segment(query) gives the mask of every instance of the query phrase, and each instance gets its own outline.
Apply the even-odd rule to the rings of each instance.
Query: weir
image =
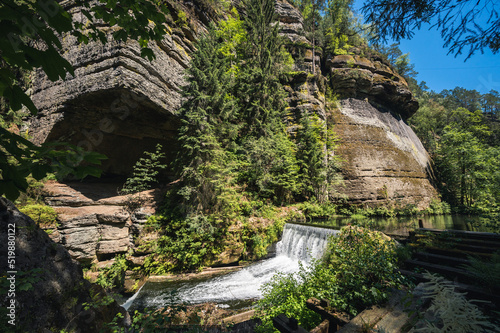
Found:
[[[151,308],[158,308],[175,304],[198,304],[212,301],[222,307],[241,308],[250,306],[252,300],[258,299],[262,296],[260,288],[263,284],[271,280],[277,272],[285,273],[292,273],[298,271],[300,267],[299,262],[306,266],[310,264],[313,258],[319,258],[325,249],[329,237],[336,234],[338,230],[294,224],[285,224],[282,239],[277,245],[275,257],[255,263],[236,272],[214,278],[203,280],[195,280],[179,282],[148,282],[130,299],[123,306],[128,310]]]

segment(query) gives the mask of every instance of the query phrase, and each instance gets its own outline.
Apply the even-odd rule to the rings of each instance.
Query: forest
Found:
[[[202,5],[216,18],[198,38],[186,70],[180,109],[176,113],[181,123],[177,134],[178,153],[171,164],[165,162],[165,147],[158,145],[138,160],[119,193],[130,196],[130,205],[140,205],[139,192],[162,186],[166,192],[155,214],[149,217],[144,230],[159,237],[141,240],[137,248],[148,255],[141,267],[134,270],[143,276],[193,272],[213,264],[228,250],[241,249],[239,261],[250,262],[266,256],[270,245],[279,240],[286,222],[296,219],[325,218],[342,215],[363,219],[368,216],[393,216],[453,213],[485,217],[494,233],[500,230],[500,93],[494,90],[484,94],[456,86],[437,93],[416,80],[417,74],[409,56],[395,44],[383,44],[387,27],[380,22],[364,23],[353,11],[353,0],[290,0],[303,17],[303,35],[309,43],[292,43],[280,32],[274,0],[244,0],[240,2],[201,0]],[[57,214],[43,202],[40,190],[45,181],[64,180],[67,175],[100,177],[99,164],[107,157],[72,145],[47,143],[37,146],[29,141],[25,125],[27,118],[38,113],[29,96],[30,72],[40,67],[53,82],[73,75],[71,65],[61,57],[62,46],[57,35],[71,32],[83,44],[95,41],[107,42],[100,28],[101,22],[122,27],[113,36],[116,41],[139,40],[143,57],[154,58],[147,44],[164,37],[165,15],[181,29],[187,29],[187,15],[175,5],[157,4],[144,0],[142,7],[121,1],[138,19],[132,23],[128,18],[128,10],[113,12],[117,1],[101,1],[102,7],[93,8],[82,3],[92,24],[86,27],[80,22],[73,22],[63,9],[48,20],[37,14],[43,9],[37,1],[1,1],[0,10],[5,13],[12,9],[18,20],[1,19],[18,39],[13,43],[2,36],[0,96],[0,194],[13,201],[20,210],[45,225],[56,225]],[[324,69],[327,56],[360,55],[381,60],[405,79],[419,105],[418,111],[406,121],[421,141],[430,157],[429,179],[440,195],[426,210],[420,210],[411,204],[378,206],[350,204],[341,194],[343,159],[337,152],[341,144],[333,123],[313,112],[292,113],[287,101],[293,81],[304,76],[311,82],[330,82]],[[336,308],[355,315],[367,306],[387,300],[389,288],[408,283],[395,268],[407,253],[379,233],[357,226],[349,226],[327,246],[325,257],[314,262],[311,269],[302,268],[297,275],[279,275],[264,287],[264,298],[257,303],[257,312],[264,321],[259,330],[272,331],[270,318],[281,312],[297,317],[301,325],[311,329],[320,318],[305,308],[304,301],[313,296],[329,298]],[[96,282],[109,291],[123,290],[124,276],[130,265],[124,253],[109,267],[101,270]],[[132,325],[138,331],[156,331],[156,319],[168,325],[163,314],[137,314]],[[41,28],[33,34],[22,28],[22,22],[13,8],[18,5],[39,19]],[[338,109],[341,96],[327,85],[323,97],[328,109]],[[166,183],[157,176],[165,169],[171,170],[175,181]],[[301,70],[306,52],[311,53],[312,64],[305,70]],[[108,331],[123,331],[115,321],[107,325]],[[38,49],[30,42],[38,38],[47,46]],[[368,2],[364,9],[366,13],[377,4]],[[451,45],[454,51],[466,44]]]

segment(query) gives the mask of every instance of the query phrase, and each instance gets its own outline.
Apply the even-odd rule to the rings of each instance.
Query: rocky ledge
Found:
[[[330,57],[326,61],[327,76],[330,75],[330,82],[334,91],[342,97],[356,98],[363,99],[368,97],[371,101],[391,110],[401,116],[405,120],[412,116],[418,109],[418,103],[412,94],[405,79],[380,60],[370,59],[356,55],[339,55]]]
[[[51,181],[44,185],[45,200],[48,205],[52,206],[58,215],[58,224],[56,228],[50,229],[48,231],[52,240],[65,246],[73,258],[83,263],[89,263],[95,260],[103,261],[112,258],[118,254],[122,254],[131,249],[135,249],[136,239],[150,215],[155,213],[154,203],[160,200],[161,190],[150,190],[131,195],[117,195],[118,183],[86,183],[74,182],[62,183]]]
[[[120,312],[124,317],[125,323],[130,321],[129,314],[114,301],[108,301],[104,298],[105,292],[98,286],[93,286],[83,278],[82,270],[79,264],[73,260],[67,250],[62,246],[53,242],[46,233],[36,225],[34,221],[27,216],[19,212],[13,204],[0,196],[0,268],[10,279],[13,275],[15,280],[14,295],[8,298],[3,291],[0,306],[5,309],[11,305],[9,301],[14,300],[15,309],[12,313],[16,315],[8,319],[14,320],[16,325],[2,326],[7,322],[5,317],[0,324],[0,330],[4,332],[55,332],[66,331],[88,333],[98,332]],[[8,246],[15,254],[15,262],[11,262],[13,266],[7,267]],[[7,240],[14,239],[15,246]],[[93,306],[85,307],[85,303]]]

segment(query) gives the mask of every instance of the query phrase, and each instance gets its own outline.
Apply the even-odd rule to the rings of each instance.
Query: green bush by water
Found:
[[[271,319],[281,313],[296,318],[302,327],[310,329],[320,322],[320,316],[306,308],[306,300],[311,297],[329,299],[331,307],[354,315],[369,305],[381,302],[387,299],[389,288],[398,286],[403,280],[401,275],[397,271],[397,255],[395,242],[383,234],[354,226],[349,226],[342,229],[338,236],[331,239],[324,257],[320,260],[316,261],[308,268],[302,266],[299,272],[295,274],[277,274],[272,281],[263,286],[263,299],[257,302],[258,317],[262,319],[263,323],[258,330],[262,332],[273,331]]]

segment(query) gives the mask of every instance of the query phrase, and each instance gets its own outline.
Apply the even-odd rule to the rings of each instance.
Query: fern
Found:
[[[470,264],[462,266],[463,268],[473,275],[481,285],[486,285],[490,287],[496,287],[500,285],[500,253],[498,252],[493,254],[490,261],[483,261],[475,257],[470,256],[469,258]]]
[[[465,294],[456,292],[453,283],[436,274],[427,273],[423,275],[431,281],[424,283],[424,298],[430,298],[432,302],[428,310],[435,315],[436,319],[433,322],[426,320],[423,327],[416,328],[414,332],[434,333],[443,332],[465,333],[474,332],[500,332],[500,328],[490,322],[489,318],[483,314],[478,307],[465,298]]]

